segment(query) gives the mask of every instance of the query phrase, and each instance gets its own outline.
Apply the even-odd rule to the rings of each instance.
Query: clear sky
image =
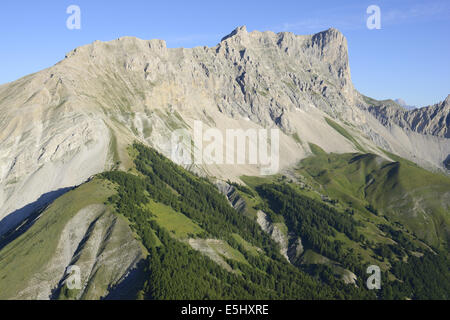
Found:
[[[298,34],[311,34],[332,27],[339,29],[348,38],[350,61],[353,81],[357,89],[364,94],[378,99],[401,98],[411,105],[424,106],[443,100],[450,92],[450,1],[446,0],[344,0],[313,1],[285,0],[170,1],[134,0],[119,1],[111,0],[60,0],[48,1],[2,0],[0,4],[0,83],[6,83],[55,64],[74,48],[98,40],[107,41],[123,36],[134,36],[144,39],[165,39],[169,47],[192,47],[200,45],[214,46],[237,26],[246,25],[249,31],[256,30],[289,31]],[[66,27],[67,7],[73,4],[81,8],[81,30],[70,30]],[[365,24],[369,15],[366,11],[369,5],[378,5],[381,10],[381,30],[369,30]]]

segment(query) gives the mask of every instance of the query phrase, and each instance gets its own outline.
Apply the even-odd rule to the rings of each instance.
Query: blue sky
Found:
[[[353,81],[357,89],[364,94],[378,99],[393,98],[402,98],[409,104],[420,106],[432,104],[442,100],[450,93],[450,0],[393,0],[377,1],[373,0],[285,1],[244,0],[213,1],[159,1],[129,0],[125,1],[87,0],[28,1],[20,0],[2,0],[0,6],[0,83],[5,83],[50,66],[63,59],[65,54],[74,48],[98,40],[105,41],[128,35],[146,39],[158,38],[166,40],[169,47],[191,47],[199,45],[214,46],[237,26],[246,25],[249,31],[256,30],[289,31],[298,34],[310,34],[332,27],[339,29],[348,38],[350,61]],[[81,8],[81,30],[66,29],[67,7],[74,4]],[[368,5],[378,5],[381,10],[381,30],[369,30],[366,26]]]

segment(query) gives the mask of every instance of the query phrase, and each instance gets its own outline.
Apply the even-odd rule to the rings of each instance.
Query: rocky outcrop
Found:
[[[445,100],[432,106],[408,110],[389,103],[380,102],[369,106],[368,109],[383,125],[388,126],[396,124],[405,130],[416,132],[422,134],[435,136],[450,139],[450,94]]]
[[[289,257],[289,261],[295,265],[300,258],[304,251],[304,249],[301,238],[296,236],[292,234],[289,234],[289,246],[287,252],[287,256]]]
[[[450,153],[444,161],[443,160],[444,167],[448,170],[450,170]]]
[[[287,228],[283,223],[275,223],[271,222],[266,213],[260,210],[257,213],[257,223],[261,226],[262,230],[269,234],[274,241],[278,244],[280,248],[280,252],[287,260],[293,264],[295,264],[301,256],[304,251],[302,243],[301,238],[296,235],[292,233],[288,233]]]
[[[297,260],[301,255],[303,251],[302,243],[300,238],[287,233],[287,227],[282,223],[272,223],[265,212],[258,210],[256,220],[262,230],[269,234],[274,241],[280,246],[280,254],[284,256],[289,261]],[[240,213],[246,213],[247,206],[246,202],[239,194],[234,186],[222,181],[216,181],[216,185],[219,191],[226,196],[229,201],[231,206]]]
[[[237,211],[241,213],[244,213],[247,208],[247,205],[244,199],[240,196],[235,187],[225,182],[218,180],[217,182],[216,180],[216,185],[219,191],[226,196],[232,207]]]
[[[262,230],[269,234],[274,241],[279,245],[280,249],[280,253],[289,261],[288,253],[288,248],[289,240],[287,234],[287,229],[284,225],[280,224],[275,224],[270,221],[267,216],[262,210],[258,210],[257,215],[257,222],[260,226]]]
[[[263,230],[270,235],[275,242],[279,244],[280,248],[280,252],[291,264],[299,266],[301,265],[316,264],[324,264],[330,267],[336,277],[348,284],[355,284],[357,277],[353,272],[340,266],[340,264],[333,261],[324,256],[318,254],[310,250],[305,251],[300,237],[293,233],[288,233],[285,225],[281,223],[272,223],[263,211],[259,210],[257,213],[257,221]]]

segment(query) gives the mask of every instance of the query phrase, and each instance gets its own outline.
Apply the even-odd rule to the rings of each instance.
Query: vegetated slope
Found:
[[[7,245],[0,250],[0,299],[54,299],[58,298],[99,299],[114,293],[114,287],[126,279],[128,288],[116,296],[126,298],[135,284],[129,276],[131,272],[138,277],[138,262],[144,259],[145,254],[140,245],[134,238],[126,220],[116,215],[104,204],[110,195],[115,194],[115,186],[101,179],[94,179],[60,197],[41,213],[30,228],[16,238],[11,234]],[[64,284],[67,268],[73,265],[80,267],[83,286],[80,290],[68,291]]]
[[[316,184],[325,193],[334,199],[338,199],[347,205],[363,210],[368,210],[393,221],[397,221],[406,226],[420,238],[437,247],[444,245],[447,249],[450,238],[450,179],[446,176],[424,170],[413,163],[389,153],[385,154],[395,161],[372,154],[328,154],[314,146],[315,155],[302,161],[300,171],[303,175]]]
[[[303,254],[299,256],[289,256],[291,263],[331,284],[338,275],[347,282],[356,276],[363,278],[368,265],[378,265],[383,271],[382,289],[377,297],[385,299],[448,299],[449,280],[450,280],[448,253],[443,251],[437,254],[409,234],[408,230],[384,220],[368,219],[361,219],[363,215],[357,210],[348,207],[341,211],[338,206],[333,207],[305,196],[297,185],[284,182],[275,182],[259,184],[256,189],[263,200],[263,206],[267,212],[271,212],[272,220],[287,225],[288,237],[301,239]]]
[[[207,179],[197,177],[173,163],[155,151],[140,145],[134,145],[138,152],[135,162],[138,175],[117,171],[104,173],[101,176],[119,185],[118,194],[110,198],[118,213],[125,215],[132,223],[132,227],[143,240],[143,244],[149,251],[147,262],[148,279],[138,297],[160,299],[296,299],[368,298],[374,297],[373,293],[339,282],[333,286],[325,284],[288,263],[279,253],[277,245],[264,233],[255,220],[233,209],[226,198]],[[162,217],[161,206],[155,208],[154,201],[167,206],[163,211],[170,211],[173,220],[192,220],[187,223],[165,225]],[[191,225],[190,230],[186,230],[186,224]]]
[[[228,194],[240,211],[235,211],[208,179],[196,177],[170,161],[157,152],[135,143],[137,176],[115,171],[102,175],[119,185],[118,194],[110,199],[120,213],[128,217],[150,252],[147,265],[149,277],[139,295],[143,298],[163,299],[170,298],[254,298],[287,299],[340,298],[429,299],[448,299],[449,279],[447,254],[435,248],[433,252],[428,245],[419,240],[405,227],[375,215],[367,210],[325,201],[297,182],[278,176],[266,178],[244,178],[248,186],[233,184],[235,191]],[[365,288],[366,268],[373,263],[383,269],[383,290],[376,295]],[[261,225],[260,212],[266,212],[268,225],[278,225],[279,231],[277,235],[270,226],[267,230]],[[286,256],[278,237],[288,237]],[[237,196],[246,203],[244,210]],[[155,208],[154,201],[164,204]],[[170,217],[161,218],[167,211]]]
[[[241,209],[238,213],[227,199],[207,178],[201,178],[176,165],[156,151],[136,143],[130,151],[136,166],[128,172],[118,171],[106,172],[61,197],[48,207],[30,228],[0,251],[0,287],[9,289],[2,293],[2,297],[91,299],[119,297],[155,299],[362,299],[447,298],[449,278],[446,255],[432,253],[428,246],[418,240],[404,228],[365,210],[323,201],[316,192],[297,181],[288,181],[287,177],[277,176],[264,178],[246,177],[247,186],[237,184],[229,185],[230,195]],[[101,233],[104,245],[93,246],[95,229],[105,217],[110,221],[124,223],[122,231],[115,241],[110,240],[109,232]],[[371,264],[379,264],[383,271],[383,290],[378,293],[365,288],[366,268]],[[70,263],[80,266],[82,277],[83,289],[78,291],[69,290],[62,281],[65,270]],[[61,231],[73,228],[70,222],[79,215],[90,224],[79,241]],[[68,236],[76,250],[64,253],[55,248]],[[56,281],[44,279],[50,274],[60,274]],[[283,237],[288,238],[286,256],[282,245]],[[63,263],[52,263],[50,270],[48,261],[69,259]],[[261,223],[261,213],[266,216],[264,229]],[[101,258],[109,246],[110,252],[106,259]],[[28,289],[31,282],[33,290],[32,295]],[[115,230],[110,223],[108,230]],[[98,210],[91,210],[93,204]]]

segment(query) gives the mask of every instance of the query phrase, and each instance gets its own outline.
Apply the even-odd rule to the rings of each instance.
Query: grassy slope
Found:
[[[401,231],[411,241],[420,247],[425,248],[425,244],[416,240],[414,234],[435,246],[439,246],[448,241],[449,211],[441,196],[450,190],[450,179],[444,176],[426,171],[413,163],[390,154],[391,158],[399,162],[394,163],[372,154],[326,154],[319,146],[311,145],[314,156],[303,160],[298,171],[305,179],[307,187],[301,187],[294,183],[290,183],[299,193],[319,201],[322,195],[326,195],[332,200],[339,200],[332,206],[341,211],[352,210],[355,219],[363,224],[357,228],[370,241],[375,244],[396,244],[389,235],[379,229],[378,225],[389,225],[395,230]],[[388,269],[390,264],[387,260],[379,261],[381,257],[376,254],[371,247],[350,240],[343,234],[338,233],[333,239],[343,241],[346,248],[350,248],[360,255],[364,262],[381,264],[382,269]],[[282,182],[282,177],[277,176],[267,178],[249,177],[245,176],[240,178],[249,186],[254,188],[265,183]],[[368,210],[369,204],[378,211],[378,215]],[[427,214],[421,214],[422,208]]]
[[[203,233],[205,231],[190,219],[181,213],[175,211],[169,206],[150,200],[148,207],[155,216],[156,222],[162,227],[166,229],[175,237],[179,239],[182,239],[194,237]]]
[[[103,204],[114,191],[113,186],[98,179],[96,179],[84,184],[59,198],[44,211],[40,219],[25,233],[2,249],[0,253],[0,299],[6,298],[13,293],[17,293],[21,291],[35,272],[43,268],[52,257],[56,250],[62,231],[67,223],[77,212],[86,207],[93,204]]]
[[[325,118],[326,122],[335,130],[343,136],[348,140],[353,143],[357,150],[362,151],[360,152],[365,152],[364,148],[360,145],[352,135],[347,132],[344,128],[334,121],[329,118]]]
[[[406,226],[418,236],[433,245],[439,246],[450,241],[449,235],[450,215],[449,204],[450,178],[427,171],[408,161],[390,154],[396,162],[391,162],[372,154],[327,154],[316,146],[312,146],[315,155],[302,161],[299,172],[306,177],[318,188],[331,197],[337,199],[346,204],[368,214],[366,207],[370,204],[381,214]],[[366,216],[374,219],[373,215]]]

